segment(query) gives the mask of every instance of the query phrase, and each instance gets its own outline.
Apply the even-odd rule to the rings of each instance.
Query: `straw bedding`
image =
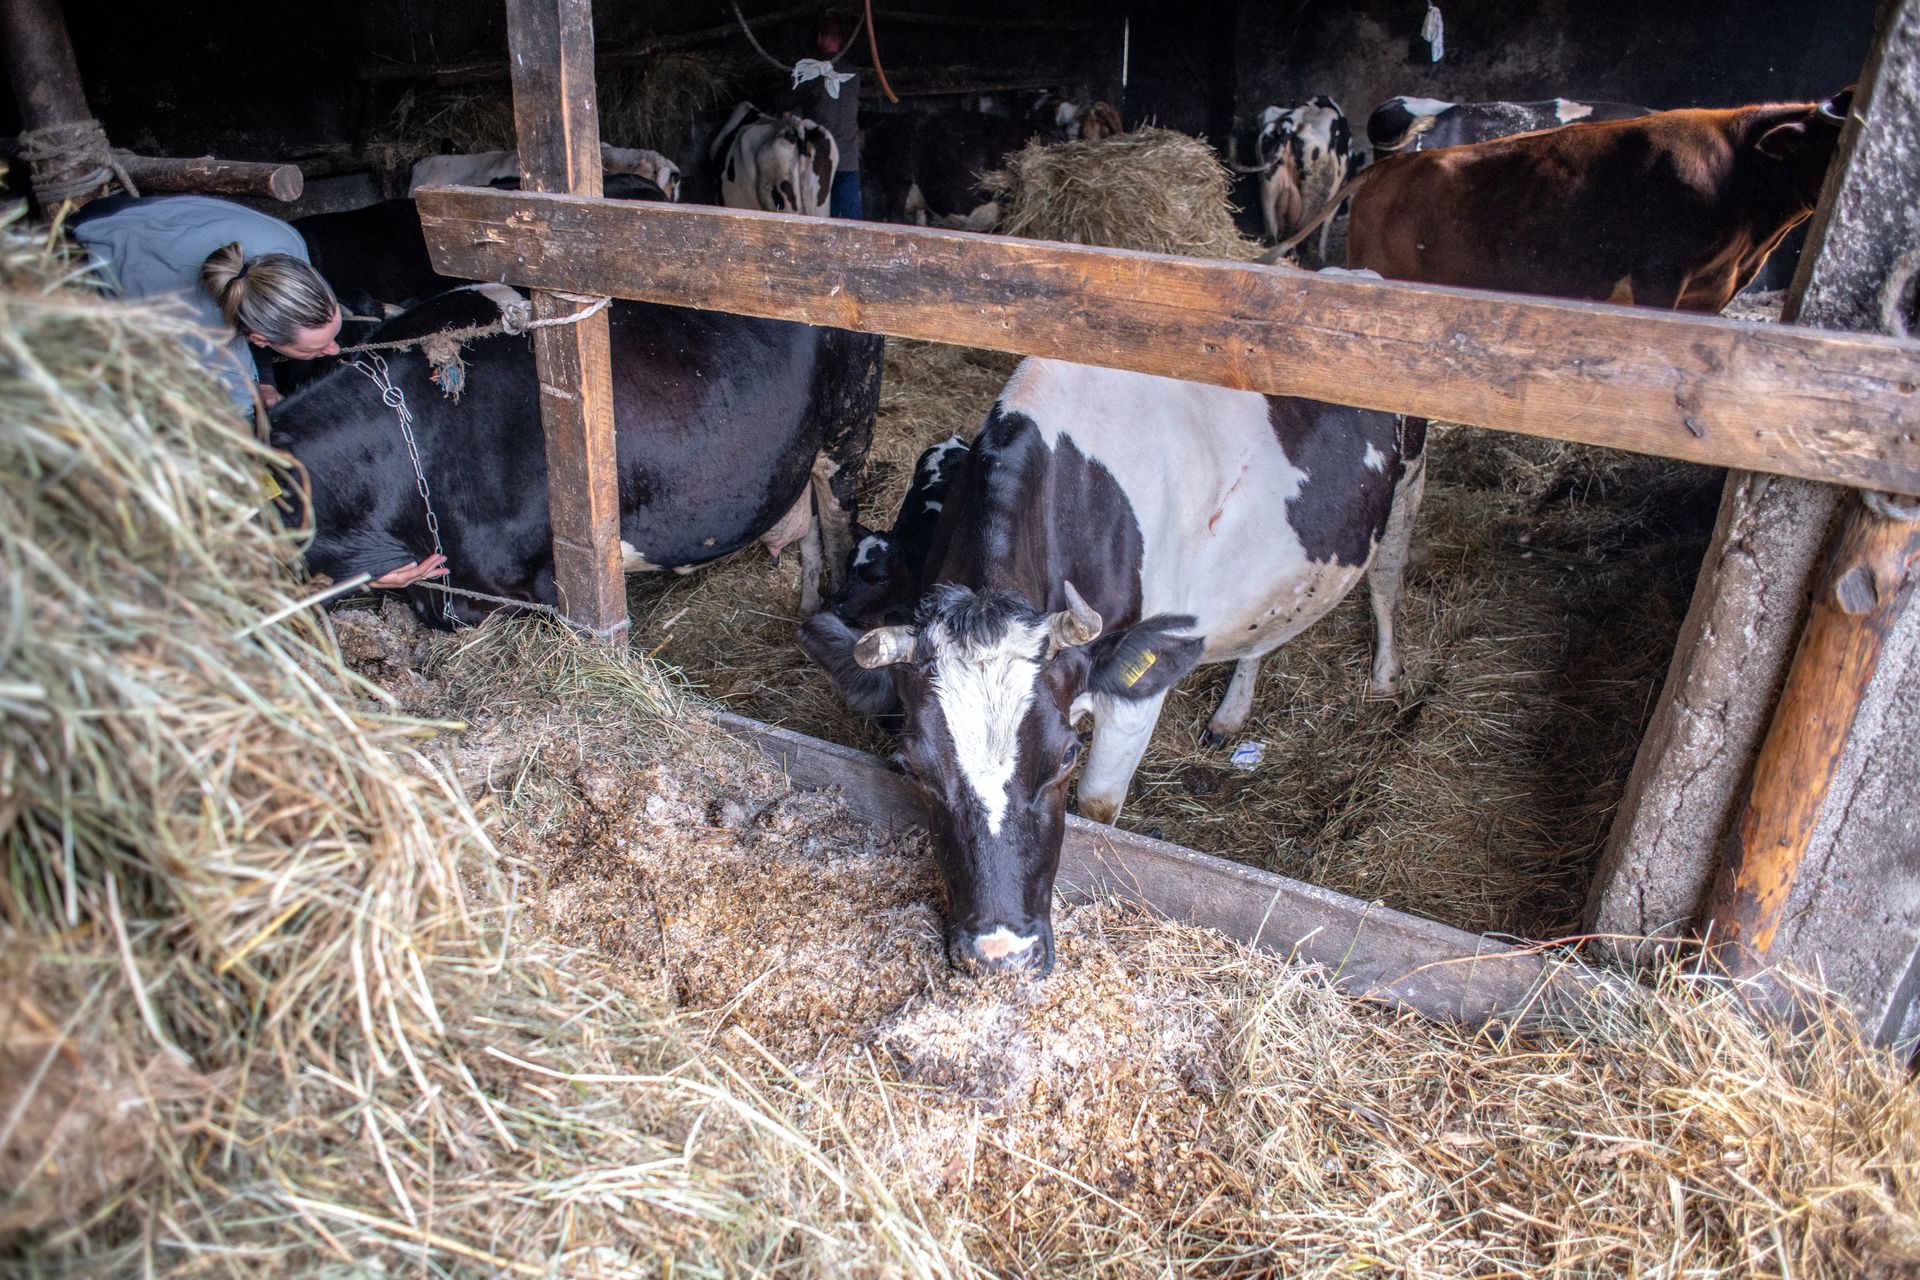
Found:
[[[266,618],[297,602],[283,535],[257,515],[264,453],[225,419],[224,395],[177,347],[173,320],[62,284],[68,266],[15,235],[0,242],[0,729],[5,735],[0,898],[0,1263],[11,1274],[594,1276],[828,1275],[1903,1275],[1920,1265],[1920,1110],[1900,1067],[1814,996],[1793,1028],[1753,1024],[1724,989],[1674,968],[1645,990],[1619,982],[1532,1031],[1435,1026],[1347,1001],[1311,970],[1107,903],[1059,910],[1060,969],[1043,983],[973,983],[946,970],[925,837],[851,824],[831,796],[802,796],[701,724],[699,703],[662,666],[519,623],[430,638],[398,610]]]

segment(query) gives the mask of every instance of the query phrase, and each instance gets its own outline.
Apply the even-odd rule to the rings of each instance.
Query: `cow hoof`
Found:
[[[1367,697],[1368,701],[1388,701],[1397,700],[1401,692],[1401,685],[1398,678],[1385,681],[1374,680],[1370,683]]]
[[[1229,744],[1231,734],[1209,727],[1202,735],[1203,742],[1209,749],[1223,749]]]
[[[1082,798],[1079,807],[1081,816],[1091,821],[1112,825],[1117,817],[1120,807],[1118,803]]]

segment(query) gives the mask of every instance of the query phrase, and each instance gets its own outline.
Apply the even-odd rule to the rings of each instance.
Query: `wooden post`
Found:
[[[533,338],[546,444],[556,586],[563,615],[598,636],[623,642],[628,623],[621,551],[608,319],[604,312],[578,322],[535,329]],[[508,0],[509,51],[523,188],[598,197],[602,190],[590,1],[586,0]],[[587,304],[547,291],[532,292],[536,321],[570,316]]]
[[[0,0],[0,50],[4,50],[6,71],[20,110],[23,135],[64,126],[82,127],[93,123],[59,0]],[[113,176],[100,161],[103,157],[70,150],[64,155],[31,160],[31,180],[37,201],[44,207],[57,204],[61,198],[86,199]]]
[[[1903,609],[1914,607],[1903,595],[1920,556],[1920,499],[1870,492],[1846,503],[1824,563],[1815,576],[1809,610],[1705,908],[1707,934],[1730,972],[1749,976],[1766,966],[1816,829],[1833,794],[1849,739],[1880,667],[1883,648]],[[1888,326],[1904,336],[1904,320],[1881,298],[1898,274],[1897,265],[1920,254],[1920,219],[1914,216],[1911,191],[1920,167],[1911,147],[1915,91],[1920,88],[1920,0],[1890,0],[1869,61],[1789,299],[1788,318],[1802,323],[1866,331]]]
[[[184,192],[268,198],[287,203],[299,199],[304,190],[304,175],[298,166],[284,163],[221,160],[211,156],[192,158],[149,157],[117,149],[113,156],[145,195]]]
[[[1722,961],[1731,972],[1748,975],[1763,968],[1861,704],[1874,675],[1901,596],[1920,557],[1920,518],[1896,518],[1903,513],[1881,501],[1851,501],[1829,563],[1820,579],[1788,677],[1756,761],[1751,788],[1708,905],[1709,940],[1720,946]]]

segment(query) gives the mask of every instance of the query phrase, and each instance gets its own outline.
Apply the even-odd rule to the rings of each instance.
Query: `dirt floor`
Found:
[[[1403,696],[1386,704],[1365,699],[1372,629],[1363,589],[1266,662],[1257,706],[1241,739],[1263,745],[1263,762],[1244,772],[1199,739],[1231,671],[1204,667],[1172,695],[1121,818],[1121,825],[1473,930],[1547,937],[1576,928],[1592,866],[1659,689],[1714,517],[1721,474],[1708,468],[1443,424],[1432,435],[1430,479],[1417,533],[1430,555],[1409,577],[1399,632],[1407,674]],[[686,576],[631,580],[635,640],[729,709],[868,750],[889,749],[876,728],[849,713],[795,646],[797,568],[753,554]],[[919,449],[952,433],[972,434],[1015,361],[996,353],[891,341],[864,508],[879,526],[889,522]]]

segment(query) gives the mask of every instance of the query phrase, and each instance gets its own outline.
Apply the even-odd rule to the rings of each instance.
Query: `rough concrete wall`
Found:
[[[1854,79],[1872,40],[1875,0],[1719,0],[1686,6],[1651,0],[1441,0],[1446,32],[1446,56],[1435,64],[1419,34],[1424,8],[1417,0],[1307,0],[1288,4],[1242,3],[1236,30],[1236,112],[1244,115],[1272,102],[1299,102],[1316,93],[1330,93],[1358,120],[1385,98],[1409,93],[1454,101],[1529,100],[1568,96],[1635,102],[1659,108],[1822,98]]]
[[[1668,934],[1697,915],[1746,787],[1804,617],[1806,600],[1840,504],[1858,501],[1850,492],[1735,474],[1652,731],[1643,744],[1589,906],[1595,930],[1633,935]],[[1823,975],[1884,1039],[1912,1037],[1920,985],[1920,592],[1910,583],[1900,599],[1876,677],[1865,694],[1769,959]],[[1880,55],[1861,78],[1867,123],[1849,133],[1844,167],[1836,166],[1795,291],[1799,322],[1862,331],[1878,328],[1890,267],[1920,252],[1920,137],[1920,0],[1889,0]]]

